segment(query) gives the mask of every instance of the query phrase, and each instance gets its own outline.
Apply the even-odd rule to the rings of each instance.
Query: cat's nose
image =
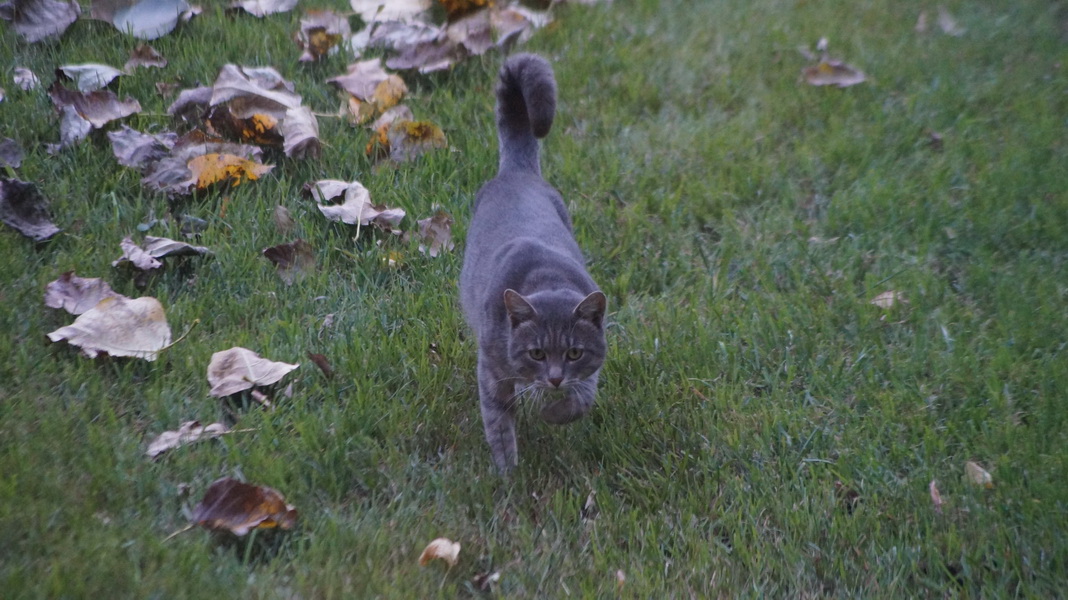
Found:
[[[562,382],[562,377],[549,377],[548,381],[554,388],[558,388]]]

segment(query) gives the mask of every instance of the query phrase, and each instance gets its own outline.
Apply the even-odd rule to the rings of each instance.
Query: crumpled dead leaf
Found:
[[[177,431],[165,431],[150,442],[146,451],[146,455],[151,458],[155,458],[167,451],[205,439],[210,439],[218,437],[229,432],[229,428],[221,423],[213,423],[203,427],[199,421],[189,421],[181,424]]]
[[[273,169],[273,165],[268,165],[243,158],[237,155],[217,153],[210,153],[192,158],[187,164],[192,178],[185,183],[198,190],[204,190],[216,184],[228,184],[235,187],[247,182],[256,180]]]
[[[139,43],[131,52],[130,57],[124,65],[123,71],[128,74],[140,67],[147,68],[164,68],[168,63],[167,59],[162,56],[151,46],[144,43]]]
[[[303,52],[298,60],[302,62],[312,62],[337,52],[341,42],[351,36],[351,30],[347,17],[338,14],[330,10],[308,10],[300,22],[300,29],[296,37],[296,42]]]
[[[217,137],[195,130],[184,135],[177,140],[168,156],[154,163],[149,163],[146,168],[142,184],[151,189],[168,193],[183,195],[191,193],[198,180],[190,165],[195,158],[211,154],[234,156],[249,160],[257,165],[262,152],[258,147],[249,145],[232,143]],[[203,172],[203,167],[210,165],[210,161],[202,161],[199,167]],[[247,174],[236,169],[231,175]],[[258,168],[252,167],[254,174]]]
[[[370,101],[378,84],[388,79],[389,75],[382,67],[380,58],[374,58],[357,62],[349,65],[346,74],[327,79],[327,83],[331,83],[363,101]]]
[[[78,347],[90,358],[95,358],[99,353],[117,357],[133,357],[155,362],[161,351],[171,343],[171,332],[162,306],[156,298],[146,297],[131,299],[121,296],[116,296],[103,299],[92,308],[84,312],[72,324],[47,334],[52,343],[63,340]]]
[[[287,374],[300,366],[299,364],[291,364],[266,360],[251,350],[241,347],[234,347],[227,350],[213,353],[207,371],[207,380],[212,387],[210,393],[214,397],[223,397],[251,389],[256,386],[266,386],[278,382]]]
[[[278,119],[269,114],[256,113],[246,118],[237,117],[226,104],[211,107],[208,111],[205,119],[210,131],[220,136],[266,147],[282,148],[284,140],[278,126]]]
[[[119,163],[124,166],[139,169],[143,169],[157,162],[168,155],[178,140],[177,133],[167,132],[159,134],[146,134],[122,125],[120,129],[115,131],[109,131],[107,135],[112,145],[113,153]]]
[[[107,90],[101,90],[85,93],[67,89],[57,81],[49,89],[49,94],[56,109],[61,113],[60,135],[61,143],[54,149],[62,149],[82,139],[88,135],[90,128],[101,128],[109,122],[140,112],[141,107],[138,101],[130,97],[120,101],[115,93]]]
[[[62,1],[56,0],[17,0],[0,5],[0,19],[10,21],[15,32],[28,42],[32,43],[51,38],[57,38],[63,34],[69,26],[76,21],[81,12],[79,3],[75,0]]]
[[[36,241],[45,241],[61,231],[51,220],[48,201],[34,184],[14,179],[0,178],[0,221],[14,228],[24,235]]]
[[[73,315],[81,315],[98,304],[102,299],[119,296],[105,281],[99,278],[84,278],[76,276],[73,270],[64,273],[57,279],[47,284],[45,289],[44,302],[47,307],[64,310]]]
[[[120,245],[124,254],[111,264],[116,267],[128,264],[139,270],[148,271],[156,269],[162,266],[160,259],[168,256],[197,255],[203,255],[212,253],[207,247],[195,246],[183,242],[161,237],[146,236],[142,245],[135,244],[130,237],[124,238]]]
[[[18,67],[14,69],[13,78],[14,83],[25,92],[36,88],[40,86],[40,80],[30,69],[22,67]]]
[[[279,276],[287,285],[291,285],[305,276],[315,269],[315,258],[313,249],[309,243],[301,239],[297,239],[293,242],[270,247],[263,250],[263,255],[275,265]]]
[[[448,146],[444,132],[436,125],[428,121],[395,121],[390,126],[387,133],[389,145],[390,158],[397,162],[405,162],[410,161],[433,149],[442,149]]]
[[[307,157],[318,158],[321,153],[321,142],[318,136],[319,132],[318,123],[310,108],[303,105],[286,111],[285,117],[281,123],[281,130],[284,140],[283,149],[287,157],[302,159]]]
[[[298,158],[319,155],[321,143],[318,137],[318,123],[310,109],[301,105],[302,97],[295,93],[293,84],[283,78],[275,69],[268,67],[253,68],[227,64],[221,69],[212,90],[209,106],[217,106],[225,103],[236,118],[245,119],[257,114],[269,115],[277,120],[284,140],[284,148],[287,156]]]
[[[121,32],[126,33],[140,39],[152,40],[167,34],[174,30],[179,21],[187,20],[200,10],[191,7],[186,0],[92,0],[91,17],[109,23]]]
[[[419,238],[421,242],[419,246],[419,251],[432,257],[437,257],[443,250],[447,252],[454,249],[454,244],[451,237],[451,227],[453,220],[450,215],[442,209],[438,209],[433,216],[418,221],[419,229]]]
[[[433,539],[422,552],[419,558],[419,562],[420,566],[426,566],[431,561],[435,559],[440,559],[446,562],[451,569],[458,561],[458,555],[462,546],[458,542],[454,542],[446,537]]]
[[[253,529],[265,529],[278,528],[286,530],[291,529],[295,526],[298,514],[294,507],[286,503],[283,496],[277,491],[271,488],[244,483],[228,477],[216,480],[208,489],[200,503],[193,509],[192,522],[209,530],[229,532],[237,536],[243,536]]]
[[[884,309],[888,309],[892,308],[898,304],[904,304],[908,302],[903,293],[892,290],[888,290],[877,295],[869,301],[871,304]]]
[[[105,87],[116,78],[124,74],[120,70],[108,65],[93,63],[83,63],[85,64],[67,65],[58,66],[56,70],[64,76],[74,81],[78,90],[84,93],[99,90]]]
[[[24,157],[24,152],[20,145],[15,140],[8,138],[4,138],[0,140],[0,167],[9,166],[13,168],[18,168],[21,164]]]
[[[383,205],[376,205],[371,202],[369,191],[359,182],[348,182],[337,180],[322,180],[304,185],[304,192],[316,200],[319,210],[327,219],[355,225],[365,226],[373,224],[388,231],[397,227],[406,214],[403,209],[387,207]]]
[[[969,480],[976,485],[989,489],[993,488],[994,486],[991,474],[977,463],[972,461],[967,461],[965,465],[965,472]]]

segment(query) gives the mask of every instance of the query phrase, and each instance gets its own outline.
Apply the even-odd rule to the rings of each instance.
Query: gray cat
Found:
[[[556,86],[551,65],[541,57],[522,53],[508,59],[501,69],[496,93],[499,148],[499,173],[478,192],[467,236],[465,258],[460,280],[461,301],[468,323],[477,336],[479,397],[485,432],[497,468],[505,474],[517,464],[515,425],[517,398],[527,390],[548,391],[560,397],[541,409],[541,417],[549,423],[565,424],[584,416],[593,406],[599,373],[606,353],[604,326],[606,299],[585,269],[583,255],[573,236],[570,217],[559,193],[541,178],[538,139],[548,134],[555,114]]]

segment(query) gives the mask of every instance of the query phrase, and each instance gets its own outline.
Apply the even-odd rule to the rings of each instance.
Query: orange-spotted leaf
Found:
[[[226,183],[236,186],[248,181],[254,181],[271,170],[273,166],[255,162],[232,154],[210,153],[192,158],[187,165],[196,189],[204,190],[215,184]]]
[[[319,60],[328,54],[337,52],[340,43],[351,35],[351,30],[346,17],[329,10],[309,10],[299,24],[301,28],[296,37],[296,42],[303,52],[298,61],[307,62]]]
[[[194,509],[192,519],[194,523],[209,530],[232,533],[237,536],[243,536],[253,529],[291,529],[296,525],[297,511],[293,506],[286,503],[282,494],[271,488],[244,483],[231,478],[222,478],[217,480],[209,487],[200,503]]]
[[[436,125],[428,121],[396,121],[390,125],[387,135],[389,144],[390,156],[394,161],[403,162],[412,160],[433,149],[447,148],[447,142],[444,132]]]
[[[279,120],[270,114],[260,113],[255,113],[246,118],[241,118],[234,114],[226,104],[210,108],[206,118],[212,132],[222,137],[264,146],[281,148],[283,144],[283,138],[278,128]]]
[[[376,85],[373,95],[373,101],[378,112],[382,112],[397,105],[403,97],[407,94],[408,90],[407,86],[402,78],[396,74],[392,74]]]

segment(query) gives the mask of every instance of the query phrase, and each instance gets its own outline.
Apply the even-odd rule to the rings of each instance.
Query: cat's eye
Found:
[[[565,355],[568,360],[573,361],[577,360],[582,357],[583,353],[582,349],[573,347],[568,349]]]
[[[538,361],[542,361],[546,359],[546,354],[544,350],[539,348],[535,348],[528,351],[529,355],[533,360]]]

